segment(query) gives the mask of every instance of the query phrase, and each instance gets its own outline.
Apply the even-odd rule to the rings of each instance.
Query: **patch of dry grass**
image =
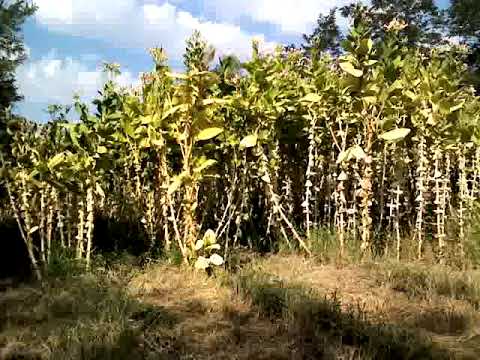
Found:
[[[128,262],[98,270],[94,274],[50,280],[41,286],[22,286],[0,293],[0,359],[290,359],[363,359],[396,358],[401,359],[430,358],[441,359],[442,353],[460,359],[476,359],[479,350],[478,319],[473,303],[474,295],[468,276],[453,275],[447,287],[439,274],[433,281],[422,271],[420,276],[410,270],[398,270],[389,264],[362,266],[348,265],[341,268],[330,265],[320,265],[316,262],[296,255],[276,255],[245,262],[244,268],[231,273],[216,271],[213,277],[187,268],[153,262],[141,269]]]

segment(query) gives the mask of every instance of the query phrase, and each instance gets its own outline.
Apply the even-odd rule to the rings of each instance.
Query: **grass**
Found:
[[[211,276],[164,262],[147,261],[140,267],[133,258],[124,257],[119,261],[104,258],[96,262],[96,269],[93,273],[59,277],[58,273],[63,266],[60,260],[54,275],[42,284],[25,284],[0,292],[0,359],[301,359],[477,359],[480,348],[479,318],[476,312],[478,299],[478,279],[474,272],[463,273],[413,264],[403,266],[393,263],[362,265],[323,265],[297,255],[254,257],[244,254],[233,258],[230,271],[218,270]]]
[[[396,291],[402,292],[406,293],[409,297],[419,297],[423,299],[432,298],[436,296],[443,296],[458,300],[463,300],[470,303],[477,311],[480,305],[480,271],[461,271],[449,269],[448,267],[434,266],[430,266],[422,264],[410,264],[390,263],[378,268],[379,278],[379,285],[387,285]]]

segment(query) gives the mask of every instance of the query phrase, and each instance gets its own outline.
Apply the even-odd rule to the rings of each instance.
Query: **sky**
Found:
[[[301,43],[302,34],[311,32],[319,14],[327,14],[332,7],[346,5],[353,0],[127,0],[33,0],[39,10],[24,24],[23,33],[29,59],[17,69],[17,84],[25,100],[17,104],[16,111],[32,120],[43,121],[49,119],[45,110],[49,104],[70,104],[74,94],[79,94],[84,101],[91,101],[106,79],[101,68],[103,61],[121,64],[122,75],[116,80],[122,85],[136,85],[139,73],[152,70],[152,63],[147,49],[157,46],[165,49],[169,57],[169,63],[173,69],[180,71],[182,67],[182,57],[186,40],[194,30],[199,30],[205,39],[217,49],[217,56],[233,53],[245,61],[251,53],[251,42],[253,38],[259,40],[264,51],[272,50],[277,44]],[[436,0],[440,6],[445,7],[449,0]],[[347,23],[340,23],[343,28]]]

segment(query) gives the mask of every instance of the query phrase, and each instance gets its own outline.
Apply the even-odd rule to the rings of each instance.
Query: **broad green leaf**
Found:
[[[199,132],[195,139],[198,141],[202,141],[211,139],[217,136],[223,132],[224,130],[223,128],[215,127],[210,127],[212,128],[207,128]]]
[[[319,102],[322,100],[321,96],[315,93],[310,93],[304,96],[304,97],[300,99],[300,101],[305,102]]]
[[[187,110],[188,109],[188,105],[186,104],[181,104],[169,108],[168,110],[163,113],[162,120],[166,119],[167,118],[177,112],[183,112]]]
[[[204,161],[203,161],[198,167],[194,168],[194,172],[199,173],[209,167],[215,164],[217,161],[213,159],[208,159]]]
[[[386,141],[396,141],[404,139],[411,131],[410,129],[406,128],[399,128],[392,130],[382,134],[378,137]]]
[[[103,154],[107,153],[107,148],[104,146],[98,146],[97,149],[97,153],[99,154]]]
[[[255,134],[251,134],[253,135],[249,135],[243,138],[240,143],[240,148],[248,148],[256,146],[258,138],[259,137]]]
[[[340,64],[339,65],[342,70],[355,77],[360,77],[363,75],[363,71],[359,69],[357,69],[349,62],[340,62]]]
[[[354,157],[358,160],[363,160],[366,156],[366,155],[363,149],[358,145],[356,145],[350,148],[351,154]]]
[[[203,241],[205,246],[209,246],[216,243],[217,241],[216,236],[214,231],[210,229],[208,229],[205,233],[203,237]]]
[[[224,261],[222,257],[220,255],[216,254],[212,254],[209,259],[209,262],[214,265],[217,266],[218,266],[222,265]]]

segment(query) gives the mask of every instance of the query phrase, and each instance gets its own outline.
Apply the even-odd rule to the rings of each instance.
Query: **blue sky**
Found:
[[[350,0],[135,0],[34,0],[39,10],[24,26],[24,36],[29,55],[28,61],[17,70],[18,85],[26,100],[17,105],[17,111],[33,120],[43,121],[49,118],[44,111],[48,104],[57,103],[66,104],[70,102],[74,93],[79,93],[86,102],[92,99],[105,80],[100,68],[103,61],[121,63],[123,73],[118,80],[122,85],[131,85],[137,82],[139,72],[151,70],[152,64],[146,50],[154,46],[163,46],[169,55],[171,67],[181,69],[182,55],[186,38],[196,29],[200,30],[206,39],[217,48],[217,54],[235,53],[245,60],[249,55],[253,36],[260,40],[265,50],[274,48],[276,43],[298,43],[303,33],[311,31],[317,17],[321,13],[327,13],[331,7],[349,4]],[[447,6],[449,0],[437,0],[440,6]]]

